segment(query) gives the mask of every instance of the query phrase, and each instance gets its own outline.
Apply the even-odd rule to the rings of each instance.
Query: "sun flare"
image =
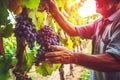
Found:
[[[79,15],[83,17],[86,17],[96,13],[96,11],[95,0],[86,0],[83,5],[78,11]]]

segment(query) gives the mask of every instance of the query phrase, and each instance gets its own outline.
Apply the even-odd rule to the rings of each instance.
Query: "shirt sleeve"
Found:
[[[109,53],[115,56],[117,60],[118,59],[120,62],[120,24],[119,24],[114,32],[111,37],[110,41],[106,47],[106,51],[105,52]]]
[[[77,25],[76,30],[81,38],[84,39],[92,39],[92,35],[93,36],[95,32],[95,28],[96,26],[95,25],[97,21],[93,22],[92,24],[90,24],[83,26],[78,26]]]

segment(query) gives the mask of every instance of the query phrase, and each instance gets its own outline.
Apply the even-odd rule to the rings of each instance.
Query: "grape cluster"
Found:
[[[45,47],[46,48],[50,45],[61,45],[59,44],[60,40],[60,37],[57,35],[55,33],[50,26],[45,25],[45,26],[41,28],[38,32],[37,39],[37,43],[41,44],[40,45]]]
[[[31,49],[35,46],[34,45],[35,40],[36,42],[37,32],[35,28],[35,25],[33,24],[31,19],[29,17],[28,19],[27,12],[24,8],[23,11],[16,19],[16,23],[17,21],[15,31],[15,36],[17,36],[18,37],[26,40],[30,49]]]
[[[36,55],[35,61],[35,65],[38,66],[40,62],[44,61],[45,60],[45,56],[46,50],[41,48],[40,47],[37,51],[38,53]]]
[[[38,53],[36,55],[35,61],[35,65],[38,66],[40,62],[44,61],[45,59],[45,53],[55,51],[53,50],[48,48],[49,45],[60,45],[60,37],[57,35],[55,33],[50,26],[45,25],[45,26],[41,28],[38,32],[37,39],[37,43],[41,45],[42,46],[38,49]]]

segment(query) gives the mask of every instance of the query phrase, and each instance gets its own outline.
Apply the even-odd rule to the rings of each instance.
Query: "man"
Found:
[[[46,61],[48,61],[50,63],[57,63],[70,64],[68,63],[78,64],[87,68],[92,69],[91,72],[91,80],[120,80],[120,0],[96,0],[96,12],[100,13],[102,16],[103,17],[90,24],[83,26],[77,27],[68,21],[67,20],[61,13],[53,0],[47,0],[48,5],[46,6],[49,7],[49,11],[53,16],[63,30],[67,32],[70,36],[79,36],[84,39],[91,39],[92,41],[92,55],[83,54],[79,53],[74,53],[63,47],[59,46],[50,46],[49,48],[57,50],[54,52],[50,52],[46,53]]]

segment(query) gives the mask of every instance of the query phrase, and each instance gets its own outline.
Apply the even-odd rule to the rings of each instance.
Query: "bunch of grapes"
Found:
[[[45,59],[45,53],[55,51],[53,50],[48,48],[49,45],[60,45],[60,37],[57,35],[55,33],[50,26],[45,25],[45,26],[41,28],[38,32],[37,39],[37,43],[41,45],[42,46],[38,49],[38,53],[36,54],[35,65],[38,66],[40,62],[44,61]]]
[[[41,47],[41,49],[40,47],[37,51],[38,53],[36,55],[35,61],[35,65],[38,66],[40,62],[44,61],[45,60],[45,56],[46,50]]]
[[[60,37],[57,35],[55,33],[50,26],[45,25],[45,26],[41,28],[38,32],[37,39],[37,43],[41,44],[40,45],[45,47],[46,48],[50,45],[61,45],[59,44],[60,40]]]
[[[17,21],[15,31],[15,36],[17,36],[18,37],[26,40],[30,49],[31,49],[35,46],[34,45],[35,40],[36,42],[37,32],[35,28],[35,25],[33,24],[31,19],[29,18],[28,18],[26,9],[23,9],[23,11],[16,19],[16,23]]]

